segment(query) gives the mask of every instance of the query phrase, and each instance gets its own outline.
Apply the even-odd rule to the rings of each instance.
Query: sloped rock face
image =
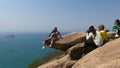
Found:
[[[57,60],[55,60],[46,64],[42,65],[36,68],[63,68],[65,63],[67,63],[65,62],[69,60],[69,56],[67,55],[62,58]]]
[[[110,62],[104,63],[100,65],[99,65],[95,68],[120,68],[120,58],[115,60],[114,60]]]
[[[120,68],[120,62],[119,64],[120,60],[120,38],[115,40],[114,40],[110,42],[109,42],[103,46],[96,49],[88,54],[82,58],[76,63],[75,64],[72,68]],[[110,66],[112,67],[109,67]]]
[[[70,60],[66,61],[66,63],[64,63],[63,68],[70,68],[78,61],[74,60]]]

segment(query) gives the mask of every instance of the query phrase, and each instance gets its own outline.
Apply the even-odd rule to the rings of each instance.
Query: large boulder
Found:
[[[63,58],[56,60],[53,61],[45,64],[38,67],[36,68],[70,68],[78,61],[76,60],[72,60],[68,57],[70,56],[68,55],[64,56]]]
[[[65,62],[62,68],[70,68],[78,61],[76,60],[69,60]]]
[[[65,51],[69,48],[79,43],[81,43],[85,41],[85,39],[86,33],[84,32],[74,32],[69,34],[68,34],[64,36],[63,35],[63,39],[61,39],[55,42],[55,43],[52,48],[58,49],[64,51]]]
[[[83,53],[83,47],[84,43],[80,43],[68,49],[67,50],[67,54],[69,54],[70,58],[73,60],[77,60],[81,58]]]
[[[115,36],[116,32],[107,32],[107,36],[108,35],[110,39],[115,39]]]
[[[36,68],[63,68],[65,63],[69,60],[69,55],[64,56],[63,58],[49,62],[45,64],[38,67]]]
[[[120,68],[120,38],[119,38],[117,39],[116,39],[105,44],[105,45],[98,48],[89,53],[82,58],[76,62],[72,68]]]

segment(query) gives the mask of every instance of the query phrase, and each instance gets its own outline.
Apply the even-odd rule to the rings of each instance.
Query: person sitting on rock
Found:
[[[55,27],[49,35],[44,41],[44,45],[43,45],[42,49],[44,49],[49,41],[50,41],[50,43],[49,47],[53,47],[52,46],[55,42],[56,41],[60,39],[61,38],[62,38],[61,34],[60,33],[57,29],[57,27]]]
[[[117,32],[116,33],[115,37],[119,37],[120,35],[120,22],[118,18],[117,21],[116,19],[113,27],[112,30],[113,31]]]
[[[110,40],[109,39],[109,38],[107,34],[106,35],[106,30],[103,28],[105,28],[104,25],[101,25],[97,28],[99,29],[99,33],[100,33],[103,39],[103,45]]]
[[[88,51],[90,47],[94,48],[94,49],[102,45],[103,44],[103,40],[99,32],[95,30],[97,29],[94,28],[94,26],[90,26],[87,32],[86,39],[85,43],[84,41],[83,54],[84,52],[86,55],[86,51]]]

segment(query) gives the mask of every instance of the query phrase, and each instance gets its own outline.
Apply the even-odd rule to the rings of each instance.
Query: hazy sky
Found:
[[[111,29],[115,19],[120,19],[120,0],[0,0],[0,32],[45,32],[50,31],[56,26],[58,27],[59,31],[83,31],[87,29],[90,25],[94,25],[96,28],[101,24],[103,24],[107,27],[105,28]]]

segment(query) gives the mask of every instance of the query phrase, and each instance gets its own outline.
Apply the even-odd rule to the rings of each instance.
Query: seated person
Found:
[[[42,49],[44,49],[49,41],[50,41],[50,43],[49,47],[53,47],[52,46],[55,42],[56,41],[60,39],[61,38],[62,38],[61,34],[60,33],[57,29],[57,27],[55,27],[49,35],[44,41],[44,45],[43,45]]]
[[[109,41],[109,37],[107,36],[106,31],[104,28],[104,25],[101,25],[97,28],[99,28],[99,32],[101,35],[103,39],[103,44],[104,44]]]
[[[112,30],[113,31],[117,32],[116,33],[115,37],[119,37],[120,35],[120,22],[117,18],[117,21],[116,19],[113,27]]]
[[[86,39],[85,43],[84,41],[83,54],[84,52],[86,55],[86,51],[88,50],[89,47],[95,48],[94,49],[102,45],[103,44],[103,40],[99,32],[95,30],[97,29],[94,28],[94,26],[90,26],[87,32]]]

